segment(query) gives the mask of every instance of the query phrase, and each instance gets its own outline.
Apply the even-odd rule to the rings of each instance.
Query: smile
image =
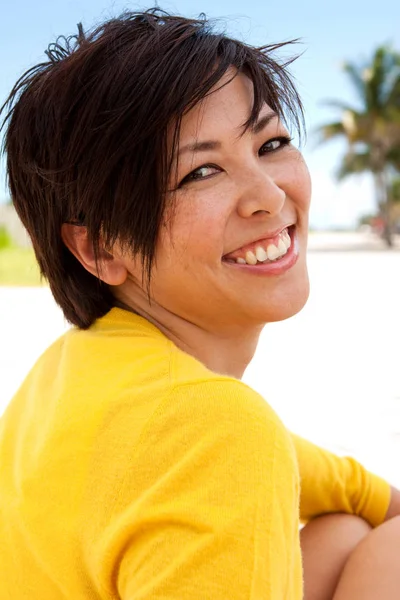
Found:
[[[240,249],[225,256],[224,260],[241,264],[256,265],[257,263],[272,262],[279,259],[287,253],[292,243],[288,228],[286,228],[272,238],[259,241]]]
[[[223,262],[249,270],[262,271],[266,273],[279,274],[285,271],[294,265],[297,260],[299,252],[296,232],[294,225],[284,229],[278,234],[272,238],[261,240],[237,250],[223,257]]]

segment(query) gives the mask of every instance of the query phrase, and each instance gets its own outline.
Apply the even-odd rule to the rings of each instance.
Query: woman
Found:
[[[75,45],[72,38],[48,48],[48,62],[32,69],[17,83],[9,98],[5,143],[10,188],[15,206],[30,234],[39,265],[67,319],[77,326],[52,345],[35,365],[3,416],[0,431],[1,538],[0,589],[2,598],[227,599],[302,599],[302,560],[304,565],[305,599],[395,598],[400,580],[393,551],[399,535],[400,494],[350,458],[341,459],[289,433],[266,402],[240,381],[265,323],[285,319],[300,311],[308,297],[306,247],[310,184],[306,165],[290,138],[286,122],[301,123],[301,104],[287,71],[271,57],[276,46],[257,50],[213,32],[207,20],[192,21],[153,10],[111,20],[86,37],[80,29]],[[308,522],[299,535],[299,519]]]

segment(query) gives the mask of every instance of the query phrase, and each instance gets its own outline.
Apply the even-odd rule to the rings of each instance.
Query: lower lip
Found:
[[[241,264],[233,262],[224,261],[228,266],[242,270],[253,274],[266,275],[271,275],[276,276],[285,273],[295,265],[299,256],[299,247],[296,229],[291,229],[289,232],[291,239],[291,244],[286,254],[281,258],[272,262],[259,263],[256,265]]]

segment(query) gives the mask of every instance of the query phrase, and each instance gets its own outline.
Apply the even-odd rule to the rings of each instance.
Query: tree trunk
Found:
[[[386,242],[389,248],[393,247],[393,196],[391,188],[388,182],[388,179],[386,175],[385,179],[386,191],[386,216],[385,223],[387,223],[384,234]]]
[[[388,189],[387,174],[384,168],[375,175],[375,182],[377,195],[382,217],[383,218],[384,226],[382,237],[389,248],[393,248],[393,242],[391,218],[391,209],[392,199]]]

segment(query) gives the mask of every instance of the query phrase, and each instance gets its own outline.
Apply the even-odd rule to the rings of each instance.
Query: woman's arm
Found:
[[[391,488],[390,501],[388,510],[385,517],[385,522],[397,516],[400,516],[400,491],[392,486]]]
[[[389,505],[391,496],[391,489],[388,483],[379,477],[369,472],[353,458],[337,456],[294,434],[293,436],[300,472],[301,485],[300,506],[300,515],[302,520],[306,521],[319,515],[336,512],[341,512],[360,516],[373,526],[381,525],[389,513],[393,516],[400,512],[400,503],[397,490],[392,496],[391,509]]]

